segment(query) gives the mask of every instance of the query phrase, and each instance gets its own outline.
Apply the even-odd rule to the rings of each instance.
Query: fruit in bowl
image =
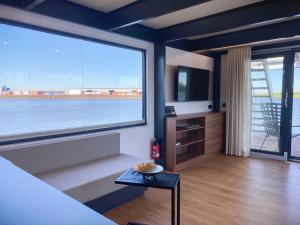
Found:
[[[143,163],[135,165],[133,169],[138,172],[148,176],[154,175],[163,171],[163,167],[159,165],[152,162],[148,162],[150,163]]]

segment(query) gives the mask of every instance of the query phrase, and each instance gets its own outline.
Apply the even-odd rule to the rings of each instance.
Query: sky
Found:
[[[283,73],[283,69],[270,69],[270,79],[273,92],[274,93],[281,93],[282,91],[282,85]],[[294,73],[294,92],[300,92],[300,68],[295,68]],[[252,72],[252,77],[255,78],[261,78],[263,72]],[[259,81],[255,82],[253,82],[254,86],[261,86],[261,87],[265,86],[265,82]],[[258,90],[257,93],[259,93]],[[265,92],[263,91],[262,91],[260,92]]]
[[[274,93],[277,93],[282,92],[282,88],[283,70],[281,69],[271,69],[270,72],[270,77],[272,88]],[[294,71],[294,92],[300,92],[300,68],[296,68]]]
[[[142,88],[142,70],[143,65],[142,52],[137,50],[131,50],[123,48],[57,35],[32,30],[8,25],[0,24],[0,87],[5,85],[14,90],[60,90],[86,88]],[[272,84],[273,92],[281,92],[282,78],[282,69],[271,69],[270,73]],[[295,68],[295,75],[294,90],[300,93],[300,68]]]
[[[143,56],[141,51],[123,48],[72,38],[32,30],[3,24],[0,24],[0,87],[5,85],[13,90],[60,90],[84,88],[142,88]]]

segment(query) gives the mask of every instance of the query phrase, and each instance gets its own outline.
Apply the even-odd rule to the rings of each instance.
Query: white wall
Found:
[[[212,110],[207,107],[212,104],[212,96],[213,74],[214,62],[212,58],[205,56],[173,48],[167,47],[166,50],[166,63],[165,82],[166,86],[165,87],[165,91],[166,105],[170,105],[174,106],[177,114],[182,114],[204,112],[208,112]],[[208,70],[210,71],[210,86],[209,101],[180,102],[176,102],[174,98],[174,78],[178,65]]]
[[[166,51],[166,64],[169,65],[173,65],[177,66],[179,65],[196,68],[208,70],[212,72],[213,72],[214,67],[214,63],[213,58],[202,55],[173,48],[167,46]]]
[[[79,35],[93,38],[106,41],[112,42],[144,49],[146,50],[147,58],[147,113],[148,123],[144,126],[123,129],[115,130],[119,132],[121,137],[121,152],[130,154],[144,158],[150,158],[150,144],[154,134],[154,95],[153,97],[154,89],[154,60],[154,48],[152,43],[108,32],[61,20],[52,18],[22,10],[17,9],[0,5],[0,18],[24,23],[37,26]]]

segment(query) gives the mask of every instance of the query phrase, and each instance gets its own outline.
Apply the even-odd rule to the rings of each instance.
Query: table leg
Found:
[[[171,209],[172,207],[171,211],[172,211],[171,215],[172,219],[171,217],[172,223],[172,225],[175,225],[175,217],[176,219],[175,214],[175,189],[172,189],[172,199],[171,197],[172,204]]]
[[[177,185],[177,225],[180,225],[180,178]]]

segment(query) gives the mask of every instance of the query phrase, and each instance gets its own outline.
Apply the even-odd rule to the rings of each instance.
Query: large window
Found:
[[[0,24],[0,133],[0,142],[24,138],[82,131],[141,124],[145,123],[145,98],[144,94],[145,78],[144,51],[136,49],[110,45],[79,38],[74,38],[37,31],[4,24]]]

